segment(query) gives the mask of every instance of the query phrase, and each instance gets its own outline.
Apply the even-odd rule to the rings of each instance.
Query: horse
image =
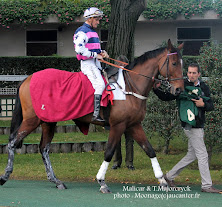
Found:
[[[177,95],[184,90],[184,86],[182,66],[182,58],[180,51],[183,47],[183,43],[176,48],[173,46],[170,40],[168,40],[168,45],[145,53],[133,61],[128,67],[128,71],[124,71],[124,78],[126,82],[126,90],[130,94],[126,96],[126,100],[115,100],[110,110],[109,123],[110,128],[107,146],[104,155],[104,160],[96,176],[97,181],[100,186],[100,191],[103,193],[112,193],[105,181],[105,175],[109,164],[112,158],[117,144],[120,140],[123,133],[128,132],[145,152],[148,157],[150,158],[154,173],[160,184],[161,185],[166,187],[167,183],[164,178],[163,173],[159,164],[154,150],[148,140],[141,124],[145,116],[146,110],[146,100],[149,93],[152,88],[155,81],[168,82],[170,93]],[[8,163],[4,173],[0,178],[0,184],[3,185],[8,179],[13,170],[13,166],[15,149],[19,147],[23,139],[40,125],[42,128],[42,133],[39,147],[40,151],[49,181],[55,183],[58,189],[66,189],[65,184],[56,177],[53,170],[49,157],[50,144],[53,138],[56,124],[56,122],[46,122],[40,119],[36,114],[33,108],[33,104],[30,95],[30,81],[33,75],[31,75],[21,83],[17,90],[15,109],[14,110],[12,119],[8,147]],[[92,113],[91,113],[72,121],[89,124],[92,123],[98,125],[104,125],[102,122],[92,122]],[[158,74],[166,78],[164,80],[158,79]],[[101,109],[101,117],[103,117],[103,109]]]

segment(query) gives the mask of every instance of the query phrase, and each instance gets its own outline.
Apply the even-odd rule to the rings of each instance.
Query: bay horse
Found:
[[[104,160],[96,176],[97,180],[100,185],[100,191],[103,193],[109,193],[111,192],[105,181],[105,175],[109,164],[112,158],[117,144],[120,140],[123,133],[130,134],[142,148],[151,160],[151,162],[155,176],[161,185],[168,186],[164,178],[154,150],[147,139],[141,124],[145,116],[146,110],[146,99],[153,85],[159,74],[166,78],[171,87],[170,88],[170,92],[175,95],[178,95],[184,88],[182,65],[182,56],[180,55],[180,51],[184,44],[179,45],[178,48],[173,47],[170,40],[168,40],[168,46],[144,53],[143,55],[135,59],[127,68],[133,72],[125,72],[126,91],[132,91],[131,95],[127,95],[125,100],[115,100],[113,105],[111,106],[109,120],[110,129],[107,146],[104,155]],[[25,79],[18,88],[15,107],[12,119],[8,147],[8,163],[4,173],[0,178],[0,184],[3,185],[8,179],[13,170],[14,155],[16,147],[18,147],[23,139],[40,125],[42,128],[42,134],[39,148],[46,169],[47,177],[50,181],[55,183],[58,189],[67,189],[63,182],[56,178],[49,157],[50,144],[53,139],[56,123],[44,122],[38,117],[34,111],[30,95],[30,82],[32,75]],[[78,118],[77,122],[90,123],[101,125],[99,122],[91,122],[92,112],[84,117]]]

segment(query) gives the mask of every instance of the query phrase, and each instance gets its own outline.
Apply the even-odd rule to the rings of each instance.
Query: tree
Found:
[[[136,23],[139,17],[144,10],[145,8],[145,0],[110,0],[111,8],[111,12],[109,29],[108,40],[107,50],[110,57],[114,57],[114,58],[120,55],[120,54],[123,55],[127,56],[130,61],[134,58],[134,35]]]

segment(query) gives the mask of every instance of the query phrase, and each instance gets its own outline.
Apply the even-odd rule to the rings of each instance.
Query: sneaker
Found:
[[[169,187],[176,187],[175,182],[174,184],[174,180],[169,180],[165,174],[163,176],[167,183]]]
[[[210,193],[217,193],[222,194],[222,190],[214,188],[212,185],[210,188],[201,188],[202,193],[203,192]]]

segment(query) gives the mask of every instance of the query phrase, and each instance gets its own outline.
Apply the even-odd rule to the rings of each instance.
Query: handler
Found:
[[[170,187],[175,187],[174,179],[184,168],[197,159],[202,182],[201,189],[202,192],[213,193],[222,193],[222,190],[217,189],[212,186],[212,181],[210,173],[208,159],[208,155],[204,141],[204,134],[205,112],[210,111],[214,109],[213,102],[210,96],[210,92],[209,88],[203,81],[199,80],[200,74],[201,76],[199,65],[194,63],[189,65],[187,74],[188,78],[184,81],[184,85],[185,89],[192,89],[192,92],[198,94],[197,98],[190,98],[190,100],[180,100],[181,96],[177,97],[169,93],[161,92],[158,88],[154,89],[154,93],[163,101],[168,101],[176,99],[179,101],[179,107],[181,123],[185,133],[188,138],[188,151],[185,157],[183,158],[164,176]],[[185,117],[183,112],[187,112]],[[194,107],[190,107],[193,103]],[[198,92],[202,93],[199,96]],[[191,94],[191,90],[190,92],[187,94]],[[185,105],[183,101],[186,101]],[[188,106],[189,108],[184,108]]]
[[[100,110],[100,105],[102,94],[105,88],[105,84],[101,74],[102,69],[99,60],[109,57],[106,51],[102,51],[98,35],[94,29],[98,26],[99,22],[103,15],[103,12],[97,8],[91,7],[84,12],[84,16],[86,20],[84,24],[76,30],[73,39],[74,44],[77,55],[77,59],[81,61],[81,70],[88,78],[92,84],[93,88],[95,89],[94,96],[94,111],[92,121],[96,121],[103,122],[104,120],[99,116]]]

